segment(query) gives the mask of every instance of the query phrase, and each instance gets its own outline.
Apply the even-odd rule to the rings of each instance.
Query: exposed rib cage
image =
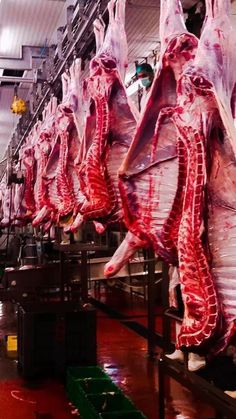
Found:
[[[67,171],[68,159],[68,147],[69,135],[68,131],[63,131],[65,132],[59,131],[60,143],[60,148],[58,165],[56,179],[55,177],[57,191],[59,198],[58,216],[61,217],[66,215],[73,211],[74,205],[74,199],[71,182],[70,183]]]
[[[169,253],[176,257],[176,262],[178,259],[177,251],[178,241],[179,227],[181,222],[182,212],[184,193],[184,189],[186,184],[187,170],[187,151],[185,146],[180,137],[177,141],[178,157],[178,184],[176,194],[170,214],[165,223],[163,227],[162,240],[163,244]]]
[[[112,209],[112,191],[108,182],[106,168],[103,155],[107,140],[109,129],[109,110],[107,101],[105,97],[94,97],[96,109],[96,132],[94,140],[90,147],[87,155],[86,164],[87,198],[88,201],[81,209],[82,214],[84,214],[85,219],[89,219],[108,216]]]
[[[214,335],[219,315],[219,309],[214,284],[214,280],[209,267],[202,243],[201,236],[204,186],[205,182],[205,139],[197,132],[190,127],[184,127],[181,131],[183,141],[185,145],[187,153],[187,176],[184,196],[183,209],[179,230],[178,245],[179,267],[182,293],[185,306],[185,312],[183,322],[178,340],[180,346],[204,345],[204,343]]]

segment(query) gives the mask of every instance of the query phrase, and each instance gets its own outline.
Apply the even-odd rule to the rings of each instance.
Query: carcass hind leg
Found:
[[[80,58],[76,58],[74,62],[74,72],[75,78],[81,79],[82,65],[82,59]]]
[[[62,83],[62,94],[63,98],[62,101],[65,101],[65,99],[67,96],[69,88],[68,86],[69,86],[70,77],[69,76],[66,72],[64,72],[61,77]]]
[[[124,25],[125,23],[125,16],[126,0],[117,0],[116,5],[116,7],[115,20],[118,21]]]
[[[147,247],[147,243],[146,242],[141,240],[132,233],[128,232],[125,238],[116,251],[109,262],[105,265],[104,272],[105,277],[109,278],[109,277],[113,276],[119,272],[120,270],[128,261],[135,253],[138,249],[145,247]]]
[[[115,15],[114,15],[116,0],[110,0],[107,7],[108,8],[109,16],[109,25],[114,23],[115,19]]]
[[[105,29],[105,25],[102,19],[103,18],[98,18],[93,22],[94,30],[96,45],[96,53],[97,53],[103,44],[104,40]]]

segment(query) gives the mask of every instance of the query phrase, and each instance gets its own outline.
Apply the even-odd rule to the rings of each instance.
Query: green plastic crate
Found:
[[[85,419],[125,419],[147,419],[142,413],[137,410],[129,398],[125,397],[120,389],[113,383],[111,379],[100,367],[95,366],[93,367],[69,367],[67,373],[67,393],[70,400],[78,409],[82,418]]]
[[[121,393],[116,393],[112,394],[108,393],[106,394],[99,394],[87,395],[87,399],[93,408],[94,412],[98,414],[97,415],[96,418],[100,418],[102,413],[116,411],[114,412],[128,411],[132,411],[136,410],[135,407],[131,401]]]
[[[83,390],[81,384],[83,381],[87,383],[86,386],[92,386],[92,380],[105,380],[113,384],[112,381],[100,367],[95,366],[93,367],[72,367],[68,368],[67,373],[67,379],[66,388],[68,397],[71,402],[80,410],[82,405],[87,405],[86,394]],[[96,393],[97,391],[92,392]],[[88,383],[91,382],[91,384]],[[118,392],[118,387],[117,390]]]
[[[102,379],[94,379],[88,378],[90,379],[85,379],[81,380],[79,379],[72,381],[70,385],[67,386],[67,391],[69,398],[80,411],[82,406],[88,406],[88,401],[86,396],[89,394],[104,394],[111,393],[109,394],[117,393],[121,393],[120,389],[110,380],[101,378]]]
[[[147,417],[143,415],[140,411],[123,411],[121,412],[110,412],[104,413],[100,415],[101,419],[147,419]]]
[[[109,377],[100,367],[96,366],[91,366],[87,367],[69,367],[67,371],[67,378],[79,379],[90,378],[109,378]]]
[[[104,378],[106,379],[103,378],[99,379],[90,379],[76,380],[77,385],[87,394],[94,394],[111,393],[115,393],[120,392],[120,390],[110,379]]]

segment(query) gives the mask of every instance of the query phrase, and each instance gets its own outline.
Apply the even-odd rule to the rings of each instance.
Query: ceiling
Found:
[[[4,68],[7,68],[8,62],[5,67],[2,64],[2,58],[9,58],[13,61],[22,57],[22,46],[38,46],[42,48],[49,45],[57,43],[56,30],[59,26],[66,24],[66,8],[70,5],[75,3],[75,0],[1,0],[0,5],[0,76],[7,75]],[[11,113],[10,108],[13,98],[14,86],[2,83],[0,85],[0,161],[3,156],[15,127],[18,123],[19,117]],[[26,99],[30,88],[25,83],[23,88],[19,88],[18,93],[21,98]],[[29,76],[29,72],[25,72],[24,76]]]
[[[65,1],[45,0],[2,0],[0,4],[0,23],[1,27],[0,32],[0,56],[15,57],[20,57],[22,45],[35,45],[42,46],[48,43],[51,39],[54,30],[59,20],[65,4]]]
[[[66,10],[69,5],[75,5],[78,0],[0,0],[0,63],[2,63],[2,58],[11,58],[11,60],[22,58],[22,46],[37,46],[43,48],[57,43],[56,29],[60,26],[66,25]],[[150,57],[152,53],[158,46],[159,37],[158,33],[159,17],[159,0],[127,0],[126,23],[126,27],[129,49],[129,67],[127,73],[127,79],[131,78],[134,74],[135,70],[135,61]],[[8,144],[19,118],[15,115],[11,113],[10,108],[13,97],[13,85],[0,85],[0,160],[2,159]],[[23,84],[23,88],[19,88],[19,96],[26,100],[29,95],[29,85]],[[185,7],[190,7],[196,3],[196,0],[182,0]],[[233,2],[232,17],[236,23],[236,1]],[[1,64],[0,69],[0,76],[5,75],[4,69],[9,68]],[[31,72],[25,71],[24,76],[29,77]]]

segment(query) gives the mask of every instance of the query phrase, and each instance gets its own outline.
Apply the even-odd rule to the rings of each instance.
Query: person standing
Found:
[[[142,95],[140,103],[140,110],[141,112],[144,108],[146,104],[148,96],[149,93],[153,82],[154,76],[154,71],[151,65],[145,62],[146,63],[137,64],[136,67],[136,75],[138,79],[139,80],[143,91],[142,90]]]

